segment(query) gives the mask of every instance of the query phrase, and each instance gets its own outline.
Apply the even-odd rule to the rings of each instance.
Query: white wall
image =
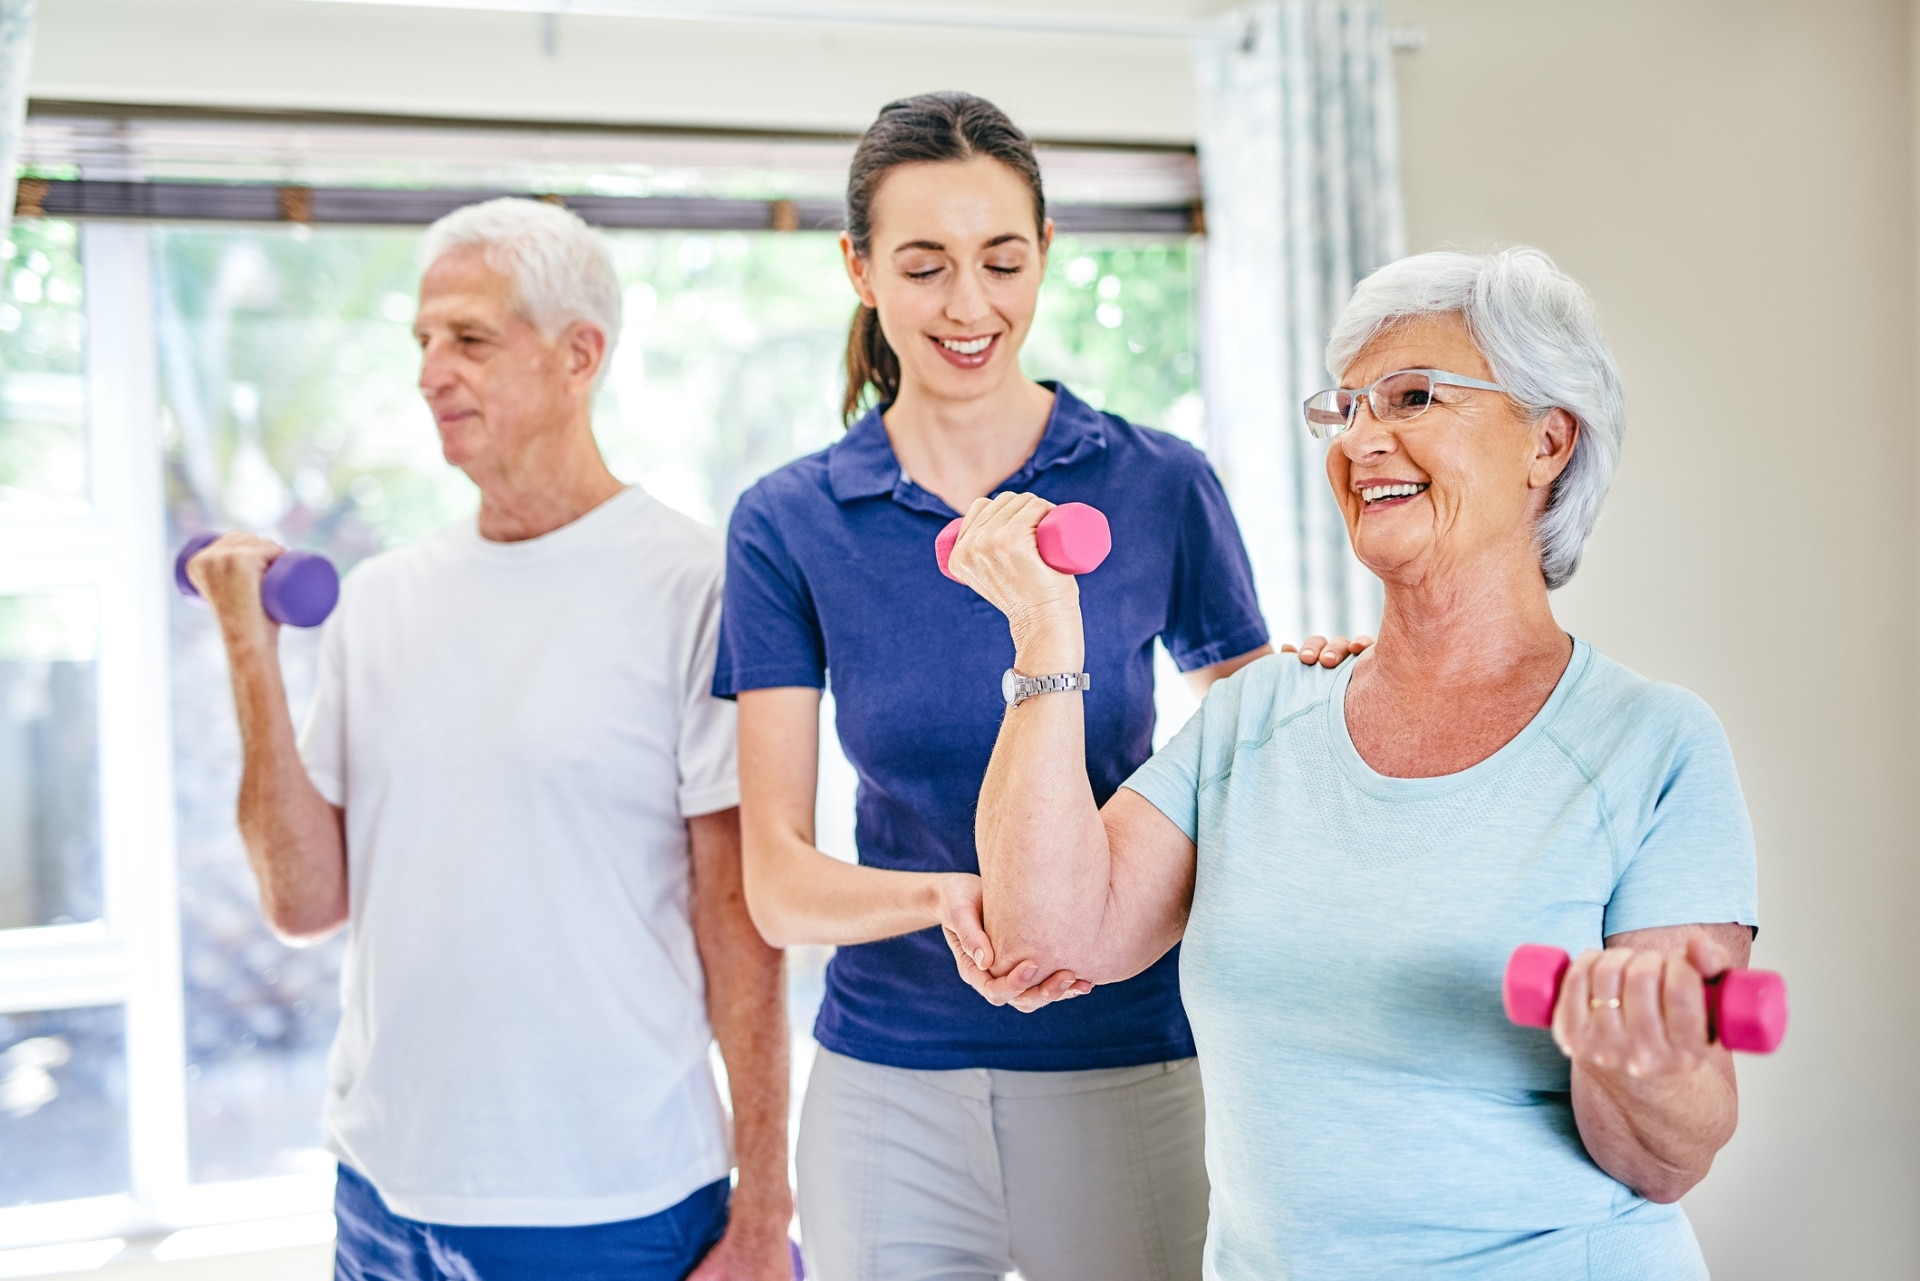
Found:
[[[1186,49],[1179,41],[1027,35],[947,29],[760,25],[566,16],[559,20],[556,53],[545,55],[537,15],[315,3],[305,0],[41,0],[30,90],[37,97],[100,101],[387,112],[421,115],[859,132],[890,99],[931,89],[964,88],[993,98],[1037,138],[1190,142],[1195,114]],[[1038,0],[1047,11],[1175,17],[1221,5],[1214,0]]]
[[[1915,1100],[1920,964],[1906,939],[1920,894],[1916,839],[1916,589],[1913,65],[1905,0],[1605,0],[1391,0],[1395,20],[1428,29],[1427,48],[1400,63],[1411,247],[1537,242],[1595,291],[1633,403],[1623,469],[1585,567],[1555,603],[1563,622],[1620,661],[1699,691],[1719,712],[1732,738],[1758,835],[1764,917],[1754,961],[1786,972],[1792,988],[1793,1029],[1777,1057],[1741,1061],[1741,1130],[1687,1206],[1721,1278],[1920,1277],[1920,1101]]]

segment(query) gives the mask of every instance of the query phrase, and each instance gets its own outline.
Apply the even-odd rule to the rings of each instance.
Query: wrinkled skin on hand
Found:
[[[1023,1013],[1031,1013],[1057,1001],[1091,992],[1093,985],[1064,970],[1042,977],[1038,965],[1029,960],[1017,960],[998,967],[983,924],[981,879],[973,874],[953,873],[943,885],[941,899],[941,928],[962,979],[993,1006],[1010,1005]]]

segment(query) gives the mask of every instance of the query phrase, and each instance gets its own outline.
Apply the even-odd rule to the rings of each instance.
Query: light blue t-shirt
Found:
[[[1571,661],[1545,706],[1522,732],[1487,760],[1452,776],[1406,780],[1377,775],[1354,750],[1343,715],[1352,662],[1332,672],[1275,655],[1217,685],[1181,733],[1127,782],[1197,842],[1197,880],[1180,973],[1207,1094],[1206,1151],[1213,1196],[1205,1275],[1235,1281],[1464,1277],[1612,1281],[1704,1279],[1707,1270],[1682,1210],[1648,1202],[1601,1170],[1584,1151],[1570,1105],[1570,1067],[1546,1031],[1512,1026],[1502,1012],[1501,979],[1507,956],[1521,942],[1554,944],[1576,954],[1619,932],[1687,923],[1757,922],[1755,860],[1750,826],[1725,733],[1708,707],[1685,690],[1645,680],[1576,641]]]

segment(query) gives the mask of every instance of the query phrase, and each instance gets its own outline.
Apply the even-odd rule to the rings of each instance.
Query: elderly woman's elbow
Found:
[[[1638,1181],[1645,1185],[1635,1187],[1634,1191],[1647,1200],[1659,1204],[1672,1204],[1679,1201],[1705,1178],[1713,1162],[1709,1159],[1697,1169],[1686,1169],[1675,1167],[1664,1168],[1652,1176]]]
[[[1085,938],[1053,921],[1041,918],[1030,921],[1011,920],[986,924],[984,928],[994,957],[1016,965],[1031,962],[1045,975],[1065,970],[1096,983],[1112,981],[1095,977],[1095,971],[1100,968],[1098,950],[1090,939]]]

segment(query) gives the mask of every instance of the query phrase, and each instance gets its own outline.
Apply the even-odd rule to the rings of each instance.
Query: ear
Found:
[[[1050,250],[1054,239],[1056,227],[1051,217],[1045,219],[1041,229],[1040,251],[1044,257]]]
[[[1535,453],[1529,469],[1529,489],[1548,490],[1570,463],[1580,432],[1580,423],[1563,408],[1554,408],[1534,427]]]
[[[869,261],[856,251],[848,235],[842,231],[839,240],[848,277],[861,303],[870,308],[877,308],[875,295],[871,285]]]
[[[597,326],[583,322],[574,322],[564,331],[561,341],[566,356],[568,372],[573,379],[591,385],[598,374],[606,358],[608,345],[605,333]]]

